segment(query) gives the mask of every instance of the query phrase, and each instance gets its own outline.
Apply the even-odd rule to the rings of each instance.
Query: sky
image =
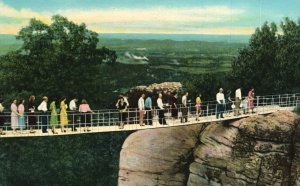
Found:
[[[299,14],[300,0],[0,0],[0,34],[17,34],[21,28],[27,26],[30,19],[35,18],[39,19],[47,24],[51,24],[51,17],[57,13],[76,23],[85,23],[89,29],[101,33],[140,33],[163,34],[209,34],[232,35],[248,35],[253,33],[257,27],[261,26],[265,21],[279,23],[285,17],[289,17],[295,20],[299,19]]]

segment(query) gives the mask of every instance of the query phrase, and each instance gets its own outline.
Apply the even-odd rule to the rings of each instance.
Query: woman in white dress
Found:
[[[18,127],[18,112],[17,103],[16,105],[17,101],[18,100],[14,99],[12,104],[11,105],[11,127],[13,130],[14,133]]]

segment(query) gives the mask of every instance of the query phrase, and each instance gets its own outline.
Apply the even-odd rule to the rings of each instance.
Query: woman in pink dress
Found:
[[[85,99],[83,99],[81,105],[79,106],[79,110],[81,118],[81,126],[84,127],[84,131],[92,131],[88,128],[91,126],[91,113],[94,112],[90,109],[89,105]]]
[[[17,104],[16,106],[17,101],[18,100],[14,99],[11,105],[11,127],[13,130],[14,133],[18,127],[18,111]]]
[[[254,88],[251,88],[249,92],[248,93],[248,108],[252,110],[252,113],[254,113]]]

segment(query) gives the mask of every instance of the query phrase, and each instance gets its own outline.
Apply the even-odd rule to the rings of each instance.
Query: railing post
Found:
[[[99,109],[97,112],[97,119],[98,123],[97,121],[97,127],[99,127],[100,121]]]
[[[279,95],[279,105],[280,107],[282,103],[281,102],[281,95]]]
[[[205,116],[208,116],[209,112],[209,103],[207,103],[207,115]]]
[[[109,126],[111,126],[110,113],[110,109],[109,112]]]
[[[189,118],[190,116],[190,114],[189,114],[191,110],[190,106],[188,106],[189,104],[187,106],[187,116],[185,117]],[[188,118],[188,120],[189,120],[189,119]]]
[[[105,114],[103,112],[102,117],[102,126],[104,126],[105,122]]]
[[[91,121],[90,125],[92,126],[90,126],[92,129],[93,125],[93,121],[94,115],[92,112],[90,117],[91,117],[90,123]]]
[[[274,105],[274,99],[272,94],[272,98],[271,105]]]
[[[138,124],[138,111],[139,111],[136,107],[135,111],[136,115],[135,120],[135,124]]]
[[[295,95],[295,108],[299,107],[298,106],[298,96]]]
[[[259,111],[259,106],[260,96],[256,96],[256,103],[257,101],[256,107],[257,107],[256,111],[257,115]]]

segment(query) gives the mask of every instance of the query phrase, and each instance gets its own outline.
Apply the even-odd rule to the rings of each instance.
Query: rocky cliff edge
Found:
[[[280,111],[266,116],[258,115],[235,121],[229,122],[211,123],[207,125],[197,125],[155,129],[138,131],[129,136],[124,143],[120,154],[119,177],[118,182],[120,186],[164,185],[169,186],[186,185],[190,186],[213,185],[230,185],[234,186],[243,185],[291,185],[300,186],[300,117],[293,113],[288,111]]]

